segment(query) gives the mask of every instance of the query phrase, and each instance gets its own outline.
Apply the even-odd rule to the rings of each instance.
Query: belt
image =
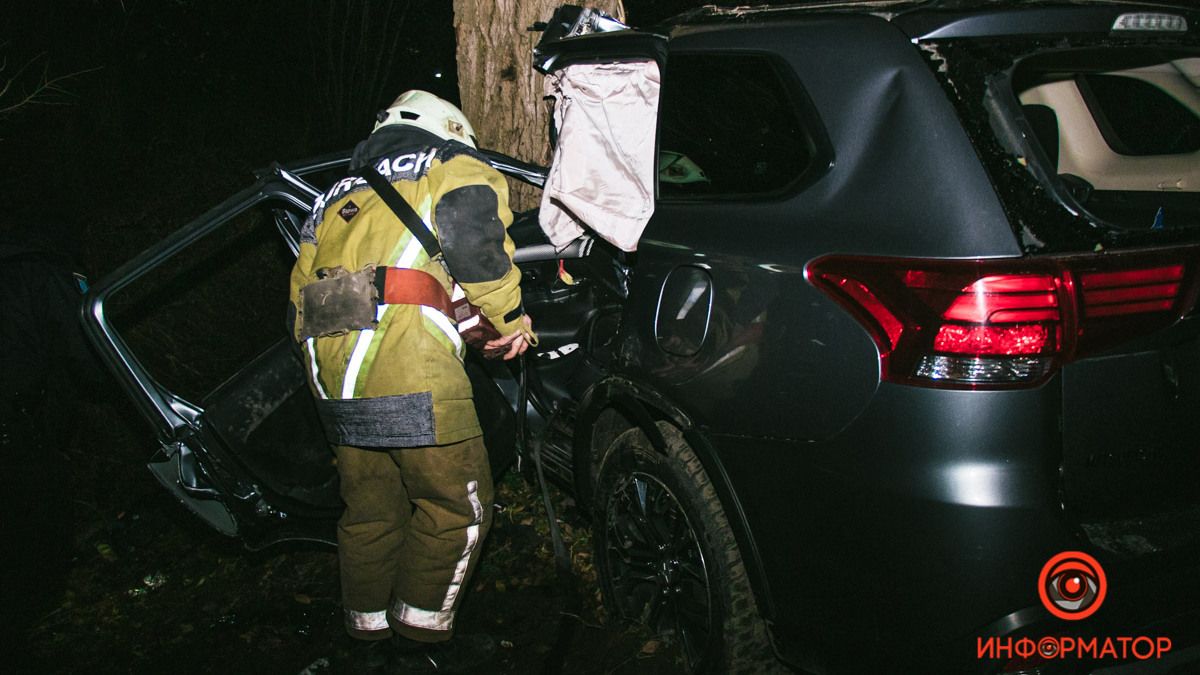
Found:
[[[438,310],[449,317],[455,317],[451,300],[441,283],[433,276],[420,270],[391,267],[376,267],[374,284],[377,291],[380,304],[410,304],[427,306]]]

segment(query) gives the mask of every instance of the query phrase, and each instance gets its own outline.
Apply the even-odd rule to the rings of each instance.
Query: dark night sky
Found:
[[[10,77],[21,64],[37,59],[16,85],[30,87],[44,67],[51,76],[91,70],[62,82],[67,92],[52,102],[65,104],[30,108],[4,118],[0,133],[7,143],[19,136],[44,134],[66,144],[109,139],[115,144],[146,143],[168,146],[229,147],[242,149],[250,160],[266,161],[290,144],[304,144],[317,151],[352,143],[369,127],[371,114],[404,89],[423,88],[457,101],[451,4],[448,0],[416,0],[388,3],[367,0],[234,2],[227,0],[71,0],[44,2],[7,0],[3,14],[11,18],[0,32]],[[699,3],[694,0],[633,0],[628,3],[632,23],[648,24]],[[365,114],[360,122],[349,117],[356,113]]]
[[[377,3],[361,2],[269,2],[95,0],[47,3],[27,2],[7,15],[20,17],[18,32],[8,37],[9,68],[42,54],[23,82],[27,87],[41,65],[53,76],[95,68],[63,83],[69,93],[57,102],[70,104],[26,109],[5,121],[5,134],[43,133],[69,143],[108,139],[115,144],[146,143],[173,148],[241,148],[251,160],[283,145],[340,146],[363,133],[372,112],[401,90],[417,87],[456,97],[452,19],[448,2]],[[359,128],[323,128],[331,110],[343,116],[356,108],[368,111]]]
[[[38,2],[6,2],[0,36],[6,58],[5,80],[32,61],[9,95],[31,88],[44,71],[51,77],[79,72],[61,83],[64,92],[0,118],[0,189],[12,206],[0,220],[0,228],[52,222],[74,230],[73,246],[85,271],[98,276],[249,180],[250,171],[276,160],[286,161],[347,147],[369,132],[373,114],[402,90],[421,87],[457,99],[450,2],[323,2],[172,0],[73,0]]]
[[[250,171],[276,160],[286,161],[349,147],[369,131],[374,113],[405,89],[424,88],[456,102],[453,19],[450,0],[415,0],[386,3],[367,0],[234,2],[230,0],[0,0],[0,54],[5,58],[2,79],[13,77],[22,65],[29,64],[5,100],[31,88],[44,73],[50,77],[79,73],[60,82],[63,92],[0,117],[0,189],[11,206],[0,227],[51,220],[74,227],[85,271],[100,275],[205,206],[246,183]],[[102,211],[162,216],[134,228],[110,250],[98,250],[86,239],[97,204]],[[628,0],[626,4],[632,25],[648,25],[701,3],[691,0]]]

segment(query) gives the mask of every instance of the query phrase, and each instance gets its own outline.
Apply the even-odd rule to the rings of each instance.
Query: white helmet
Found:
[[[424,130],[446,140],[455,140],[476,148],[475,132],[465,115],[454,105],[428,92],[419,90],[411,90],[401,94],[386,110],[379,113],[373,132],[389,125],[410,125]]]

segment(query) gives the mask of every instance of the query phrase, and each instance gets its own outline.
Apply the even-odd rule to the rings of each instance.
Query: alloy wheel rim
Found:
[[[658,635],[674,635],[690,670],[702,660],[712,633],[711,589],[705,560],[694,531],[680,503],[668,487],[652,475],[634,472],[619,479],[610,492],[606,517],[606,555],[612,587],[619,610],[625,619],[647,624]]]

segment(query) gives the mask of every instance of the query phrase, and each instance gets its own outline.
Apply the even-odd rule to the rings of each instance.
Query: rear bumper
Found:
[[[901,662],[953,672],[991,672],[997,664],[978,659],[978,638],[990,636],[1056,635],[1106,631],[1115,635],[1138,635],[1160,624],[1181,650],[1191,638],[1187,629],[1169,626],[1170,620],[1192,621],[1188,613],[1200,606],[1200,548],[1185,546],[1133,554],[1099,547],[1061,506],[1061,387],[1057,378],[1040,389],[1002,392],[942,391],[882,385],[866,412],[833,440],[815,443],[717,436],[714,441],[756,540],[776,614],[772,622],[782,652],[797,663],[828,672],[862,672],[863,668],[890,670]],[[1037,581],[1044,563],[1057,553],[1074,550],[1095,556],[1109,575],[1110,593],[1102,609],[1089,619],[1072,623],[1056,619],[1041,607]],[[1186,519],[1164,524],[1167,530],[1189,527]],[[786,475],[786,487],[768,491],[751,486],[778,485]],[[1182,576],[1197,582],[1171,583]]]

